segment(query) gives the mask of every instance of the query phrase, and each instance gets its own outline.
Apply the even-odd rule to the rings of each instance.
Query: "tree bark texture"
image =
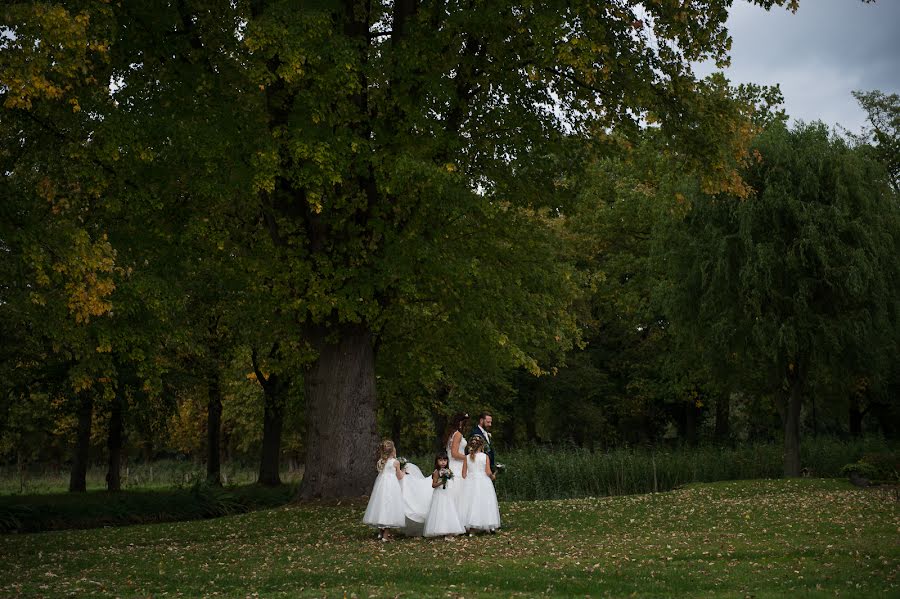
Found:
[[[77,435],[69,486],[69,492],[86,492],[86,473],[88,464],[93,410],[93,396],[89,393],[83,393],[77,408]]]
[[[727,441],[730,436],[730,394],[724,392],[716,399],[715,414],[715,419],[714,436],[716,441],[721,443]]]
[[[784,401],[783,419],[784,429],[784,476],[789,477],[799,477],[801,473],[800,450],[800,430],[802,399],[802,391],[800,382],[795,377],[791,383],[788,394]]]
[[[862,435],[862,422],[864,414],[861,408],[858,395],[855,393],[851,396],[848,413],[849,419],[849,431],[852,436],[857,437]]]
[[[108,458],[108,471],[106,476],[107,490],[115,492],[121,490],[121,458],[123,443],[123,409],[124,399],[117,389],[111,408],[108,434],[107,438]]]
[[[281,484],[280,475],[280,460],[286,386],[278,376],[273,374],[269,378],[264,388],[264,414],[262,448],[258,483],[267,486],[277,486]]]
[[[375,464],[378,441],[376,426],[376,400],[374,366],[374,351],[371,332],[363,325],[341,327],[336,332],[336,338],[327,338],[322,330],[311,335],[318,356],[306,373],[304,382],[307,405],[307,428],[305,472],[298,493],[298,499],[337,498],[361,496],[370,493],[376,474]]]
[[[217,368],[212,368],[208,375],[207,383],[208,393],[207,438],[207,483],[221,485],[221,429],[222,403],[221,388]]]

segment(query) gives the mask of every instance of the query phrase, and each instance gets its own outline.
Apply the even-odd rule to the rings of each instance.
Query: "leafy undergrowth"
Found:
[[[191,487],[165,490],[125,491],[114,493],[95,491],[83,493],[0,496],[0,533],[29,532],[191,520],[223,516],[284,505],[290,501],[296,490],[295,486],[287,485],[271,488],[254,485],[223,487],[200,484]]]
[[[843,481],[805,479],[701,484],[663,494],[500,504],[505,526],[498,534],[449,540],[410,538],[381,544],[360,521],[365,504],[292,506],[212,520],[120,528],[5,536],[0,539],[0,596],[252,596],[364,597],[481,596],[665,596],[778,597],[809,594],[848,597],[898,596],[900,506],[891,492],[853,488]]]

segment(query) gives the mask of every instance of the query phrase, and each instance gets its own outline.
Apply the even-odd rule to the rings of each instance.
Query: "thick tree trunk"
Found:
[[[221,485],[221,429],[222,401],[218,370],[214,368],[208,375],[208,407],[207,430],[207,483]]]
[[[77,435],[69,486],[69,492],[86,492],[86,473],[88,464],[93,410],[93,396],[89,393],[83,393],[77,409]]]
[[[269,486],[277,486],[281,484],[280,475],[280,460],[285,398],[284,394],[285,386],[276,375],[271,374],[265,387],[262,450],[258,482],[259,484]]]
[[[849,431],[851,435],[857,437],[862,435],[862,427],[863,411],[861,410],[859,398],[855,392],[850,400],[848,415],[849,415]]]
[[[106,476],[107,488],[108,491],[120,491],[121,487],[121,478],[120,474],[122,449],[123,445],[123,398],[117,389],[111,408],[109,427],[107,441],[109,459],[108,464],[108,471]]]
[[[719,396],[716,401],[715,419],[714,436],[716,441],[720,443],[726,442],[730,436],[730,394],[724,393]]]
[[[375,457],[378,441],[376,426],[376,411],[377,407],[374,370],[374,351],[371,334],[365,326],[345,327],[335,331],[338,339],[325,341],[325,331],[314,334],[312,339],[319,356],[307,371],[304,381],[307,405],[307,427],[305,472],[298,494],[298,499],[355,497],[370,493],[376,474]]]
[[[783,412],[784,436],[784,476],[789,477],[799,477],[801,473],[800,450],[800,427],[802,400],[801,386],[796,377],[792,382],[789,390],[789,394],[785,399],[785,404]]]

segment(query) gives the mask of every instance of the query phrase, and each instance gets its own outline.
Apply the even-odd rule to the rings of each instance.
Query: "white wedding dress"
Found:
[[[425,477],[421,471],[415,464],[407,463],[404,478],[400,481],[405,519],[405,523],[403,527],[403,533],[410,536],[422,536],[424,524],[428,515],[432,500],[433,489],[431,485],[432,481],[431,477]]]
[[[459,460],[452,457],[451,448],[454,435],[449,438],[446,450],[449,457],[448,465],[455,477],[447,482],[447,490],[452,498],[458,513],[461,513],[462,502],[466,487],[466,481],[462,476],[463,460]],[[458,451],[465,456],[466,452],[467,442],[464,435],[460,434],[460,441]]]
[[[446,482],[447,488],[443,488],[443,484],[435,488],[433,494],[429,512],[425,521],[423,533],[425,537],[432,537],[448,535],[459,535],[465,533],[465,529],[459,517],[457,509],[450,491],[451,485],[456,479],[452,479]],[[429,478],[429,483],[433,480]]]
[[[378,528],[402,528],[406,523],[406,517],[404,509],[404,501],[400,481],[397,477],[395,466],[396,458],[390,458],[385,462],[383,470],[377,475],[363,519],[365,524]]]
[[[466,484],[463,506],[460,512],[463,525],[468,529],[490,531],[500,528],[500,515],[498,502],[493,483],[485,471],[488,460],[487,455],[482,452],[477,452],[473,459],[469,459],[468,464]]]

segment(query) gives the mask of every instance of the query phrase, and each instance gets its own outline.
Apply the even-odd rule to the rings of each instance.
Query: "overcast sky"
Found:
[[[781,8],[774,8],[769,12],[741,0],[735,0],[727,24],[733,40],[732,63],[726,74],[733,83],[780,84],[785,100],[785,110],[791,118],[807,121],[821,120],[833,126],[838,123],[856,133],[865,124],[865,115],[851,95],[851,91],[879,89],[887,93],[900,93],[900,0],[879,0],[874,4],[866,4],[859,0],[802,0],[796,14]]]

